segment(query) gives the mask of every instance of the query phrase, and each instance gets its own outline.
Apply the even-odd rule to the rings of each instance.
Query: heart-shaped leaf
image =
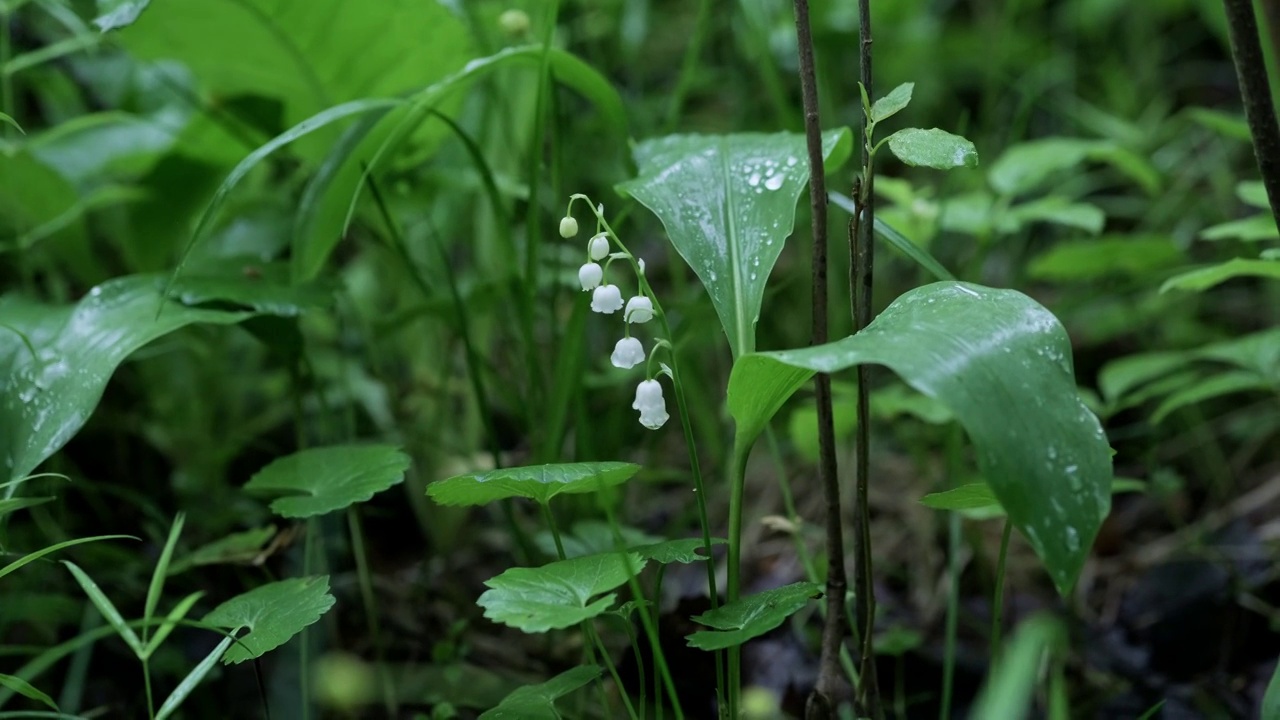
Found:
[[[368,500],[374,495],[402,481],[410,463],[410,458],[393,445],[338,445],[304,450],[275,460],[254,475],[244,487],[248,493],[263,495],[285,495],[270,502],[272,511],[280,516],[293,518],[312,517]]]
[[[221,604],[203,618],[203,622],[235,631],[247,628],[250,632],[229,648],[223,658],[223,663],[232,664],[258,657],[282,645],[306,627],[316,622],[333,606],[335,599],[329,592],[329,578],[325,576],[288,579],[267,584],[237,596]]]
[[[597,666],[578,666],[558,675],[543,683],[521,687],[512,692],[497,706],[481,714],[478,720],[559,720],[563,717],[556,708],[555,701],[583,687],[600,676],[602,669]]]
[[[427,488],[427,495],[441,505],[482,505],[496,500],[513,497],[525,497],[544,504],[557,495],[587,493],[618,485],[633,477],[640,469],[639,465],[617,462],[594,462],[588,463],[554,464],[501,469],[461,475],[431,483]]]
[[[689,646],[706,650],[718,650],[741,644],[776,628],[791,615],[803,607],[811,600],[822,596],[822,585],[811,582],[800,582],[766,591],[743,598],[692,618],[696,622],[716,629],[696,632],[687,637]]]
[[[865,362],[888,366],[913,388],[947,405],[975,444],[980,471],[1015,523],[1042,559],[1060,592],[1070,590],[1110,504],[1111,455],[1100,423],[1079,398],[1072,371],[1070,342],[1060,323],[1050,312],[1022,293],[954,282],[941,282],[918,288],[897,299],[860,334],[818,347],[745,356],[735,362],[728,389],[728,407],[737,424],[739,447],[753,441],[782,403],[815,372],[836,372]]]
[[[614,590],[644,569],[648,561],[635,553],[605,553],[551,563],[537,568],[511,568],[485,582],[490,589],[481,595],[477,604],[484,608],[484,616],[528,633],[539,633],[568,627],[606,612],[614,603],[616,595],[611,593],[593,601],[594,596]]]
[[[254,313],[195,308],[160,299],[161,277],[135,276],[114,279],[95,288],[74,307],[51,307],[8,298],[0,298],[0,317],[4,317],[4,327],[0,327],[0,480],[23,477],[62,446],[82,427],[95,408],[112,373],[131,353],[153,340],[192,323],[230,324],[252,317]]]
[[[896,132],[886,140],[892,153],[906,164],[944,170],[961,167],[976,167],[978,163],[978,154],[972,142],[960,136],[935,128],[929,129],[907,128]]]
[[[616,188],[649,208],[661,220],[674,246],[700,279],[710,295],[735,357],[755,350],[755,327],[761,308],[765,284],[786,239],[793,231],[796,204],[809,179],[805,136],[781,133],[718,136],[698,135],[675,135],[643,141],[634,151],[639,175]],[[847,128],[823,133],[823,150],[828,172],[840,166],[849,157],[852,141]]]

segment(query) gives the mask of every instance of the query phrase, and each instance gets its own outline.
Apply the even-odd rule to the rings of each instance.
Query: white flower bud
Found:
[[[640,422],[647,428],[654,430],[659,429],[669,418],[664,401],[661,384],[657,380],[651,379],[640,383],[637,388],[632,408],[640,411]]]
[[[644,362],[646,355],[641,343],[638,339],[631,337],[624,337],[618,341],[611,356],[611,362],[616,368],[629,369]]]
[[[530,25],[530,19],[527,13],[517,9],[512,9],[504,12],[498,17],[498,23],[501,29],[506,33],[512,36],[520,36],[524,35],[529,31]]]
[[[609,254],[609,242],[606,234],[602,233],[591,238],[588,247],[588,251],[590,258],[594,261],[598,261],[606,258]]]
[[[645,260],[642,258],[638,258],[637,262],[639,270],[639,274],[644,275],[645,273]]]
[[[611,314],[623,308],[623,302],[619,288],[617,286],[605,284],[595,288],[593,292],[593,296],[591,306],[591,310],[604,314]]]
[[[576,219],[571,216],[567,216],[561,219],[559,227],[559,232],[562,238],[568,239],[576,236],[578,232],[578,225]]]
[[[646,323],[654,317],[653,303],[650,298],[643,296],[635,296],[628,301],[624,313],[624,320],[629,323]]]
[[[593,290],[599,286],[603,278],[603,269],[599,264],[592,262],[581,266],[578,272],[578,277],[582,287],[583,291],[588,291]]]

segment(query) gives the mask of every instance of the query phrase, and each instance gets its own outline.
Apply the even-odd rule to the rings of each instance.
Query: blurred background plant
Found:
[[[640,430],[629,404],[638,374],[610,367],[611,331],[588,321],[575,276],[582,250],[554,230],[572,191],[602,198],[663,298],[681,356],[698,445],[717,487],[728,463],[722,392],[730,368],[710,301],[649,216],[612,189],[634,174],[627,141],[668,133],[801,130],[792,5],[784,0],[453,2],[0,0],[0,110],[15,122],[0,122],[0,444],[8,481],[40,469],[65,475],[7,485],[5,498],[53,500],[0,507],[1,565],[52,544],[109,533],[141,538],[80,544],[0,577],[0,673],[52,658],[28,678],[66,713],[142,716],[141,680],[126,642],[69,643],[105,622],[57,557],[86,569],[126,617],[151,617],[150,583],[178,512],[187,514],[167,567],[163,609],[199,590],[201,611],[272,580],[325,571],[337,603],[316,628],[257,666],[276,717],[304,717],[299,682],[333,715],[472,717],[526,681],[543,681],[574,663],[580,649],[520,635],[482,619],[474,598],[512,555],[526,564],[548,556],[535,507],[445,508],[427,502],[425,483],[487,466],[620,459],[646,466],[616,504],[630,530],[675,538],[697,534],[680,434]],[[880,161],[880,218],[965,280],[1024,290],[1059,315],[1071,334],[1082,395],[1105,421],[1119,475],[1134,479],[1113,510],[1072,600],[1064,605],[1020,539],[1009,546],[1007,625],[1047,607],[1069,619],[1062,673],[1076,716],[1134,718],[1162,701],[1161,717],[1249,717],[1280,652],[1275,511],[1280,502],[1280,257],[1252,156],[1218,0],[900,0],[874,3],[879,88],[915,81],[911,124],[959,131],[976,143],[984,165],[940,175]],[[902,718],[938,715],[948,523],[917,500],[977,476],[949,413],[886,375],[876,375],[873,505],[884,696]],[[801,562],[822,560],[813,410],[799,403],[781,413],[775,442],[748,467],[749,586],[768,587],[799,579]],[[400,446],[413,463],[341,515],[284,515],[242,486],[273,460],[305,449],[368,440]],[[956,712],[964,712],[985,673],[1000,510],[980,501],[965,511]],[[822,109],[828,126],[857,125],[856,1],[820,0],[812,8]],[[761,350],[807,343],[808,244],[792,241],[773,272],[758,332]],[[748,655],[746,680],[787,704],[806,692],[816,620],[804,615]],[[256,670],[234,665],[211,671],[184,716],[260,713]],[[208,631],[178,626],[148,663],[164,698],[220,641]],[[146,319],[156,306],[138,302],[120,325],[78,335],[71,319],[114,310],[167,283],[180,263],[166,333],[130,337],[128,318]],[[45,347],[61,347],[79,372],[42,429],[29,409]],[[879,253],[877,308],[928,278],[901,255]],[[669,657],[685,693],[704,702],[715,679],[675,632]],[[852,391],[836,383],[836,429],[848,449],[855,417]],[[254,151],[330,107],[317,125],[269,154]],[[599,516],[593,505],[565,498],[561,525]],[[835,307],[847,305],[843,252],[831,274]],[[1274,70],[1277,34],[1270,26],[1263,42]],[[684,597],[671,622],[697,612]]]

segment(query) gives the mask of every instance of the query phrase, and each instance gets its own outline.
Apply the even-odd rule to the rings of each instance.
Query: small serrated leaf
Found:
[[[613,591],[645,568],[648,561],[637,554],[606,553],[556,562],[534,568],[511,568],[485,582],[489,589],[476,602],[485,609],[484,616],[528,633],[539,633],[568,627],[606,612],[617,597],[611,593],[595,600],[596,596]]]
[[[275,460],[254,475],[244,487],[247,492],[270,495],[285,495],[272,501],[270,507],[277,515],[294,518],[309,517],[344,508],[358,502],[366,501],[376,494],[402,481],[411,460],[396,447],[387,445],[338,445],[304,450]]]
[[[799,582],[743,598],[692,618],[696,622],[716,629],[696,632],[687,637],[689,646],[705,650],[716,650],[738,645],[771,631],[811,600],[822,596],[822,586],[812,582]]]
[[[578,666],[558,675],[543,683],[521,687],[512,692],[497,706],[480,715],[479,720],[558,720],[562,717],[555,707],[555,701],[584,686],[601,675],[602,669],[597,666]]]
[[[895,133],[887,139],[890,150],[903,162],[912,166],[918,166],[944,170],[962,167],[978,167],[978,154],[972,142],[960,136],[935,128],[926,130],[918,128],[906,128]]]
[[[513,497],[525,497],[544,504],[557,495],[594,492],[623,483],[639,471],[640,465],[618,462],[591,462],[541,465],[499,469],[485,472],[469,473],[434,482],[427,486],[427,495],[440,505],[482,505],[496,500]]]
[[[205,623],[234,630],[247,629],[251,631],[229,648],[223,658],[224,664],[232,664],[259,657],[285,643],[308,626],[315,623],[333,606],[335,599],[329,592],[329,577],[325,575],[317,577],[294,578],[267,584],[237,596],[221,604],[203,618]]]

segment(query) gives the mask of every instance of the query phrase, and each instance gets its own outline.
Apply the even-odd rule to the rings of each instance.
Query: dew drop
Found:
[[[768,190],[774,191],[780,189],[784,180],[784,175],[780,174],[775,174],[766,179],[765,186]]]

